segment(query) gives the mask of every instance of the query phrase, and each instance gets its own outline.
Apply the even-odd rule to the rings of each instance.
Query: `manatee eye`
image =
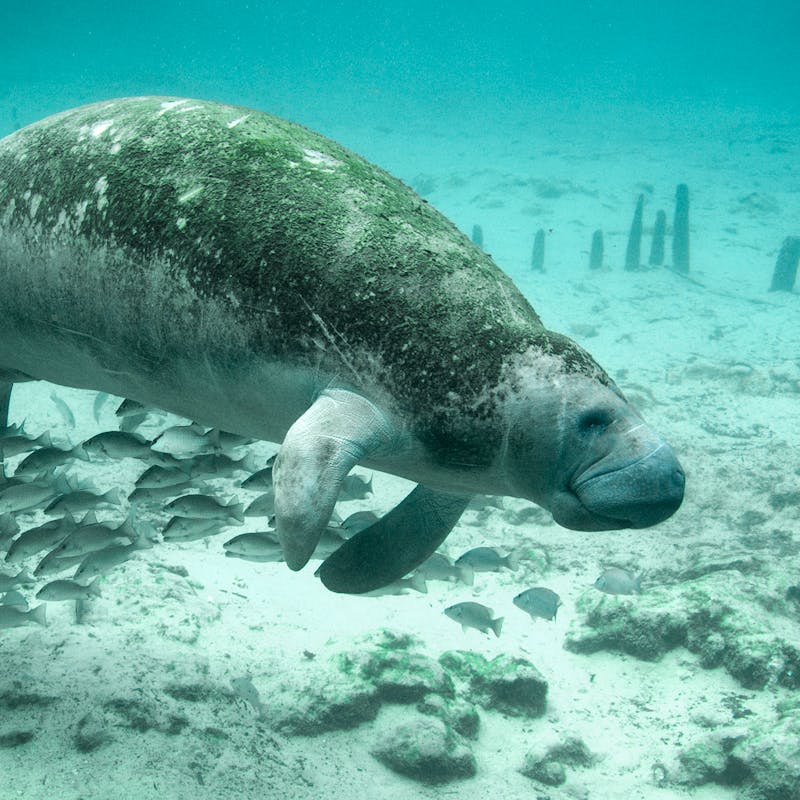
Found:
[[[578,430],[582,433],[596,433],[600,432],[609,426],[612,422],[612,416],[606,411],[594,409],[583,413],[578,420]]]

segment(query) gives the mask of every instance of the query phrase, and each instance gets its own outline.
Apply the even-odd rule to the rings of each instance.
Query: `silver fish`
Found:
[[[14,473],[14,477],[27,477],[34,478],[64,464],[68,461],[77,460],[89,461],[88,456],[79,444],[78,446],[72,448],[64,449],[52,446],[38,449],[23,459],[17,466]]]
[[[198,519],[210,519],[228,522],[232,519],[240,522],[244,522],[243,504],[232,501],[225,503],[211,496],[199,494],[188,494],[177,498],[166,505],[165,509],[174,515]]]
[[[468,566],[475,572],[481,572],[498,571],[505,567],[513,571],[517,569],[519,565],[518,557],[513,551],[504,556],[495,548],[489,547],[478,547],[470,550],[460,556],[455,562],[456,566]]]
[[[39,562],[34,570],[34,575],[39,578],[60,573],[73,567],[79,564],[87,557],[83,555],[64,557],[59,557],[57,551],[51,551]]]
[[[225,542],[223,546],[226,552],[226,556],[261,562],[276,562],[283,561],[283,552],[276,533],[269,531],[265,532],[253,532],[241,534]]]
[[[151,449],[156,452],[170,454],[174,456],[189,456],[213,453],[215,449],[212,439],[200,426],[193,424],[188,425],[174,426],[164,431],[154,439],[151,445]]]
[[[74,575],[75,580],[84,582],[98,575],[102,574],[132,558],[139,550],[152,547],[152,543],[146,536],[142,535],[130,545],[116,545],[91,553],[82,560]]]
[[[102,494],[98,494],[89,490],[73,490],[54,499],[44,508],[44,513],[51,515],[71,513],[75,514],[84,513],[95,508],[110,505],[117,506],[121,505],[123,498],[119,488],[115,487]]]
[[[41,604],[28,611],[22,611],[12,605],[0,605],[0,629],[5,629],[22,626],[27,624],[36,623],[42,625],[46,625],[46,604]]]
[[[99,578],[95,577],[90,584],[82,584],[72,580],[54,580],[43,586],[36,594],[37,599],[48,601],[84,600],[101,595],[101,590],[98,582]]]
[[[45,550],[49,550],[56,547],[70,532],[77,525],[69,516],[62,519],[52,520],[25,531],[11,544],[5,557],[6,563],[18,563]]]
[[[486,634],[491,628],[497,638],[500,634],[504,619],[500,617],[493,620],[493,610],[479,603],[469,601],[456,604],[445,609],[444,613],[450,618],[458,622],[464,631],[470,628],[474,628]]]
[[[417,571],[423,575],[427,580],[459,580],[467,585],[472,585],[474,582],[474,571],[467,565],[455,566],[448,557],[441,553],[434,553],[424,562],[420,566]]]
[[[244,517],[256,517],[269,516],[275,513],[274,504],[274,491],[270,490],[255,498],[247,507],[244,511]]]
[[[144,437],[138,434],[121,431],[105,431],[92,436],[81,444],[83,448],[92,458],[137,458],[144,459],[150,455],[150,442]]]
[[[513,598],[513,603],[534,618],[538,617],[547,620],[555,620],[558,608],[562,604],[558,595],[545,587],[533,587],[522,592]]]
[[[189,472],[188,468],[182,467],[164,467],[157,465],[148,467],[135,481],[135,487],[143,489],[150,489],[161,488],[178,485],[186,482],[189,478]]]
[[[616,567],[609,567],[603,571],[594,583],[594,587],[608,594],[623,595],[629,595],[641,592],[641,576],[637,577],[631,571]]]
[[[54,550],[57,558],[63,558],[77,556],[85,556],[91,553],[113,545],[129,545],[135,537],[135,534],[129,526],[113,529],[101,523],[78,527],[67,536]]]
[[[168,498],[173,498],[197,487],[192,481],[187,480],[182,483],[170,486],[166,486],[158,488],[135,488],[128,496],[128,501],[132,504],[155,502],[162,502]]]
[[[185,542],[199,540],[220,533],[224,526],[220,520],[213,519],[182,517],[176,516],[171,518],[162,531],[164,541]]]

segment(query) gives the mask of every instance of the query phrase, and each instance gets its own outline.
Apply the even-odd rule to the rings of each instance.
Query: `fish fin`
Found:
[[[501,632],[504,620],[504,616],[491,621],[490,625],[496,637],[499,637]]]
[[[226,507],[238,522],[244,522],[245,517],[244,512],[244,504],[240,503],[230,503]]]
[[[427,594],[428,592],[427,584],[423,575],[415,571],[409,578],[409,586],[417,591],[421,593]]]
[[[46,614],[46,603],[41,603],[41,604],[32,609],[28,612],[28,616],[33,620],[39,624],[45,626],[47,625]]]
[[[359,594],[384,587],[412,571],[433,554],[455,525],[471,497],[441,493],[418,484],[401,503],[376,522],[351,537],[320,566],[320,576],[324,585],[331,591],[344,593]]]
[[[519,554],[517,550],[512,550],[505,556],[506,566],[512,571],[516,571],[520,564],[520,558]]]
[[[342,481],[359,460],[367,456],[393,452],[397,446],[398,433],[384,414],[366,398],[348,390],[333,389],[324,391],[287,432],[274,465],[273,476],[277,530],[288,566],[295,571],[301,569],[310,559],[329,520],[338,497]],[[398,577],[409,571],[405,569]]]
[[[459,578],[463,583],[469,586],[474,585],[474,571],[469,565],[456,566]]]
[[[99,581],[101,576],[96,576],[87,586],[88,592],[90,596],[95,597],[100,597],[102,593],[101,587]]]
[[[79,524],[82,526],[86,526],[98,523],[98,518],[94,510],[90,510],[85,513]],[[64,516],[69,516],[72,518],[72,522],[75,523],[74,517],[70,514]]]

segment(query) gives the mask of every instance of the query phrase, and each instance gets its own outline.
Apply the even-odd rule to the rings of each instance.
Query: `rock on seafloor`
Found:
[[[442,720],[426,716],[399,724],[380,735],[378,742],[372,750],[372,755],[395,772],[427,784],[442,784],[455,779],[472,777],[476,772],[476,763],[474,755],[460,737],[451,730]]]
[[[603,650],[622,652],[643,660],[656,661],[675,647],[684,647],[699,656],[700,665],[705,668],[723,667],[746,689],[762,689],[769,683],[792,689],[800,688],[800,647],[787,635],[794,623],[789,601],[775,596],[775,591],[751,578],[745,579],[736,569],[712,573],[693,580],[653,589],[642,595],[631,598],[599,596],[594,592],[585,593],[577,603],[578,616],[568,632],[564,646],[572,652],[588,654]]]

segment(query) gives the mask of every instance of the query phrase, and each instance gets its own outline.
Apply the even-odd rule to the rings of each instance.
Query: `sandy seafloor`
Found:
[[[544,126],[534,118],[469,129],[407,117],[400,125],[351,131],[346,143],[402,176],[466,231],[481,223],[487,249],[518,283],[547,325],[583,343],[677,450],[687,473],[686,502],[674,517],[652,530],[584,534],[560,529],[540,514],[514,525],[513,512],[526,504],[512,499],[467,512],[444,546],[452,557],[476,545],[533,548],[547,556],[517,571],[477,575],[474,587],[430,581],[428,593],[378,598],[346,598],[324,591],[309,568],[296,575],[280,564],[259,564],[223,558],[222,542],[244,527],[198,543],[158,546],[108,574],[82,625],[75,624],[71,603],[48,605],[48,625],[0,631],[0,690],[56,698],[48,703],[2,708],[0,731],[31,730],[35,736],[22,746],[0,749],[0,800],[163,798],[440,798],[612,798],[644,800],[735,798],[736,789],[713,784],[698,788],[656,784],[655,765],[675,772],[679,751],[708,731],[708,719],[727,726],[736,703],[749,711],[748,724],[770,725],[789,689],[746,690],[723,669],[703,670],[697,656],[679,647],[653,663],[616,653],[572,654],[561,645],[576,616],[575,606],[604,566],[615,563],[645,574],[644,591],[681,589],[680,574],[704,558],[759,558],[757,573],[733,577],[753,584],[753,606],[766,607],[796,581],[800,528],[797,507],[772,508],[769,493],[796,487],[799,480],[800,295],[767,293],[776,252],[786,234],[800,235],[799,130],[757,114],[711,109],[682,117],[676,108],[642,117],[632,108],[615,117],[571,116]],[[374,722],[314,737],[281,735],[230,691],[230,679],[249,675],[265,703],[287,682],[325,680],[328,657],[354,649],[384,628],[419,637],[421,651],[435,657],[447,649],[525,656],[549,681],[547,714],[534,720],[481,711],[476,777],[433,788],[396,775],[370,756],[370,747],[388,721],[413,712],[413,707],[385,707]],[[691,282],[664,268],[629,274],[621,269],[636,195],[645,192],[645,231],[661,207],[671,220],[675,184],[691,187]],[[30,383],[15,390],[11,419],[74,443],[115,424],[109,404],[99,426],[92,416],[93,393],[56,388],[76,416],[70,429],[50,398],[53,386]],[[177,734],[112,723],[112,740],[92,753],[80,753],[73,744],[78,720],[115,698],[133,698],[149,709],[181,710],[189,724]],[[575,734],[599,757],[592,767],[568,770],[567,783],[556,789],[537,784],[517,771],[531,746]],[[472,598],[507,618],[500,638],[462,629],[441,612],[446,606]],[[510,603],[516,593],[534,584],[551,587],[564,601],[556,622],[533,621]],[[339,505],[342,516],[363,507],[385,512],[403,496],[411,484],[375,473],[373,497]],[[130,487],[142,466],[129,462],[79,466],[101,488]],[[220,687],[215,701],[177,702],[163,694],[165,685],[200,683]],[[764,628],[798,639],[800,622],[777,603],[762,615]],[[548,230],[545,274],[532,274],[527,266],[534,231],[541,226]],[[606,233],[606,270],[588,274],[589,237],[598,226]],[[210,727],[226,733],[213,741],[199,732]],[[23,529],[44,517],[20,514]]]

